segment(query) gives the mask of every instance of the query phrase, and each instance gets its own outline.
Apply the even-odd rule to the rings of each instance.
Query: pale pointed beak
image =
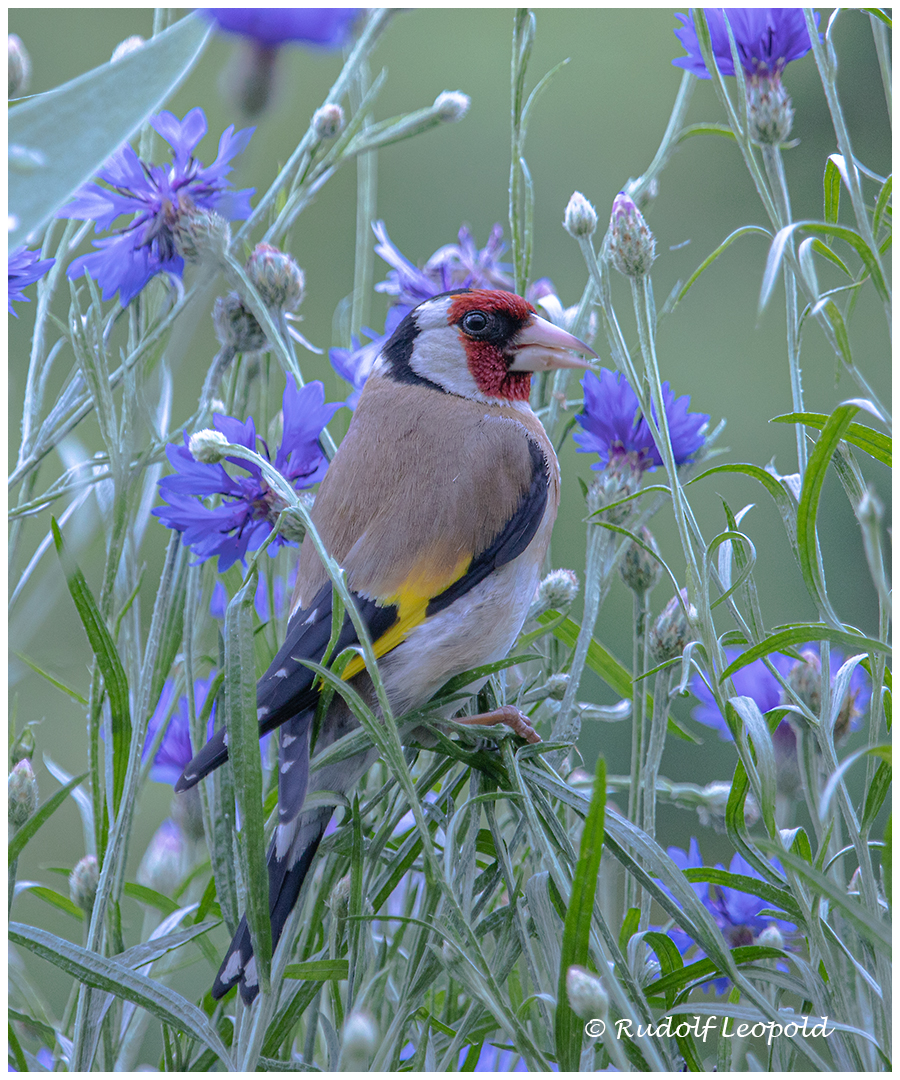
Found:
[[[526,325],[514,338],[511,350],[513,357],[508,370],[537,372],[559,368],[590,368],[589,361],[573,354],[577,352],[596,359],[597,355],[590,347],[574,336],[537,315],[532,315]]]

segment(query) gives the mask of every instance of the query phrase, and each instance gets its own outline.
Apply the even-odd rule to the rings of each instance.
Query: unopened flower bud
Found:
[[[564,698],[570,679],[568,673],[557,673],[550,676],[545,685],[546,696],[553,700],[560,701]]]
[[[267,307],[292,312],[301,304],[305,290],[305,275],[292,256],[265,242],[261,242],[255,248],[246,264],[247,273]]]
[[[632,509],[632,501],[620,502],[637,492],[641,485],[644,469],[637,453],[633,451],[611,454],[606,466],[589,487],[586,499],[588,511],[593,514],[607,506],[614,507],[604,513],[604,519],[612,524],[620,524],[627,519]]]
[[[602,1019],[609,1013],[609,999],[600,978],[578,965],[568,966],[566,974],[566,990],[570,1005],[575,1014],[583,1020]]]
[[[563,224],[568,233],[576,239],[590,237],[596,230],[598,218],[595,209],[582,193],[577,191],[572,194],[566,207]]]
[[[639,595],[652,589],[663,574],[659,559],[632,540],[625,549],[620,567],[620,573],[627,586]],[[659,551],[656,542],[651,532],[645,525],[639,531],[640,538],[658,557]]]
[[[76,865],[69,877],[70,898],[80,909],[88,914],[92,911],[99,881],[99,870],[96,855],[85,855]]]
[[[363,1068],[378,1046],[378,1032],[373,1020],[366,1011],[356,1010],[347,1017],[344,1024],[341,1061],[344,1069]]]
[[[30,79],[31,64],[29,56],[20,38],[14,34],[8,34],[8,97],[12,98],[20,96],[26,92]]]
[[[623,192],[619,192],[614,201],[610,220],[609,253],[612,264],[620,272],[628,277],[638,276],[648,273],[652,264],[656,257],[654,237],[642,215],[631,198]]]
[[[821,663],[819,655],[813,649],[806,649],[801,654],[802,659],[792,666],[787,677],[788,684],[798,698],[814,715],[818,717],[821,707]]]
[[[330,895],[328,901],[329,906],[337,917],[342,918],[346,916],[349,910],[349,900],[351,892],[351,880],[349,874],[338,880],[333,887]]]
[[[191,860],[186,839],[180,827],[172,819],[166,819],[155,832],[141,860],[136,877],[138,883],[170,897],[179,888],[190,870]]]
[[[462,119],[468,111],[470,106],[470,97],[461,91],[445,91],[437,96],[433,106],[443,122],[456,122]]]
[[[170,811],[174,823],[183,833],[187,840],[199,842],[205,838],[199,788],[195,786],[173,796]]]
[[[343,129],[345,121],[343,109],[337,104],[324,104],[314,114],[312,120],[312,126],[315,133],[320,139],[332,139]]]
[[[773,923],[771,923],[761,931],[756,940],[756,944],[777,949],[784,949],[784,939],[780,929]]]
[[[16,763],[8,778],[8,819],[11,827],[18,829],[36,812],[38,801],[38,787],[30,761],[26,758]]]
[[[579,582],[578,577],[574,571],[566,569],[558,569],[552,571],[542,579],[536,593],[535,598],[529,611],[529,618],[535,618],[549,610],[566,611],[577,595],[579,588]]]
[[[726,810],[731,791],[731,783],[726,781],[715,781],[706,785],[702,790],[705,802],[697,804],[696,808],[701,825],[714,828],[716,832],[724,833],[726,829]],[[744,818],[747,825],[752,826],[759,818],[759,808],[752,793],[748,793],[744,805]]]
[[[231,243],[231,229],[227,220],[219,214],[201,207],[192,205],[179,215],[174,231],[175,243],[179,254],[186,260],[194,262],[207,261],[217,264],[224,262],[225,255]]]
[[[189,439],[188,450],[197,462],[208,464],[212,464],[220,462],[224,456],[223,447],[228,446],[228,440],[222,432],[212,429],[204,429],[192,434]]]
[[[246,308],[237,292],[233,292],[224,297],[218,297],[214,305],[213,314],[214,329],[219,342],[224,346],[230,346],[238,353],[251,353],[264,349],[267,339],[256,317]]]
[[[749,133],[752,140],[760,144],[779,145],[787,140],[791,132],[794,113],[789,95],[783,86],[779,74],[768,77],[753,78],[747,85],[747,95],[749,126]]]
[[[13,767],[25,759],[30,759],[34,757],[36,746],[33,731],[30,725],[27,725],[16,739],[10,751],[10,760]]]
[[[657,664],[680,657],[692,636],[689,622],[697,617],[696,609],[687,603],[687,589],[682,589],[679,595],[671,599],[650,629],[648,636],[649,649],[652,662]]]
[[[145,45],[145,39],[139,35],[132,35],[121,42],[115,49],[111,57],[111,63],[115,63],[121,60],[126,56],[139,50]]]

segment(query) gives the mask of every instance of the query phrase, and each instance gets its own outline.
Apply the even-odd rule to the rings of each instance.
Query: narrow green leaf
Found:
[[[36,673],[45,679],[55,687],[81,705],[87,707],[88,701],[76,691],[61,682],[42,669],[35,663],[21,653],[11,650],[14,655]]]
[[[892,906],[892,814],[890,814],[885,825],[883,838],[884,846],[881,853],[882,879],[888,904]]]
[[[827,224],[837,224],[839,214],[841,179],[841,175],[831,155],[827,160],[824,175],[824,219]]]
[[[892,467],[892,438],[866,425],[850,422],[844,434],[845,439],[888,467]],[[778,423],[801,423],[821,431],[829,419],[827,414],[820,413],[798,412],[773,417],[769,422]]]
[[[603,844],[606,795],[606,770],[604,758],[600,756],[597,761],[593,794],[582,834],[579,853],[564,925],[558,986],[555,1028],[555,1042],[560,1071],[578,1071],[582,1041],[582,1023],[570,1006],[566,990],[566,977],[570,965],[587,965],[589,940]]]
[[[864,832],[871,828],[887,796],[892,781],[892,767],[887,763],[881,760],[867,792],[860,828]]]
[[[827,420],[810,455],[801,493],[797,515],[797,548],[801,570],[808,589],[820,611],[833,626],[841,625],[828,600],[820,554],[816,526],[819,501],[826,474],[833,454],[858,408],[856,404],[846,403],[838,406]]]
[[[636,907],[632,907],[626,912],[619,935],[619,947],[624,955],[628,943],[633,935],[638,931],[640,922],[640,909]]]
[[[796,508],[786,490],[772,474],[756,465],[747,463],[732,463],[715,466],[692,478],[686,483],[686,487],[710,476],[722,473],[739,473],[749,476],[762,484],[774,499],[792,547],[796,554]]]
[[[735,137],[734,133],[728,125],[712,123],[699,123],[684,127],[679,134],[677,142],[681,142],[692,136],[707,134],[722,136],[735,141]]]
[[[690,984],[700,981],[709,981],[727,974],[721,971],[714,962],[708,959],[703,959],[664,975],[646,987],[644,992],[649,996],[657,996],[673,991],[677,991]],[[780,959],[783,955],[782,951],[766,946],[738,946],[731,951],[735,964],[740,964],[767,959]]]
[[[682,957],[675,943],[668,935],[655,931],[649,931],[644,934],[643,940],[656,954],[660,962],[660,968],[662,976],[679,972],[684,966]],[[666,1007],[670,1008],[674,1003],[675,994],[673,990],[664,991],[666,999]]]
[[[109,62],[48,93],[37,95],[11,108],[8,113],[8,138],[10,145],[19,145],[37,157],[38,166],[28,172],[9,170],[8,209],[15,219],[15,228],[8,234],[11,248],[23,242],[28,235],[40,229],[82,184],[90,180],[111,155],[162,105],[188,73],[202,51],[210,30],[210,22],[199,15],[188,16],[115,63]]]
[[[202,1011],[185,998],[161,983],[142,975],[115,959],[104,957],[57,936],[25,924],[12,921],[9,925],[9,938],[12,943],[27,949],[85,984],[137,1004],[171,1026],[198,1040],[214,1052],[231,1072],[233,1068],[228,1051]]]
[[[16,833],[10,840],[8,846],[8,865],[12,864],[19,856],[28,842],[37,831],[62,804],[70,793],[88,774],[84,773],[74,778],[52,795]]]
[[[762,235],[770,239],[773,234],[764,228],[750,225],[739,228],[733,232],[701,263],[678,293],[675,300],[676,304],[682,301],[689,290],[705,270],[709,268],[726,249],[737,239],[746,235]]]
[[[873,235],[877,235],[882,219],[889,205],[892,192],[892,177],[889,176],[883,185],[876,202],[875,210],[873,216]]]
[[[889,653],[890,649],[885,643],[824,625],[803,623],[791,626],[780,630],[742,652],[725,670],[722,677],[727,678],[756,659],[810,641],[828,640],[839,645],[852,652],[868,652]]]
[[[776,907],[783,909],[788,920],[797,923],[801,920],[800,908],[790,892],[772,885],[761,879],[708,867],[689,867],[684,870],[685,875],[689,881],[696,883],[707,883],[731,888],[743,893],[753,895]]]
[[[71,899],[48,887],[28,882],[17,883],[16,889],[28,892],[80,921],[84,920],[84,912]]]
[[[228,605],[225,623],[224,720],[228,736],[229,759],[233,768],[235,796],[240,813],[239,851],[247,896],[246,912],[261,988],[268,993],[272,950],[262,791],[262,773],[256,705],[256,687],[253,638],[253,606],[258,575],[254,566],[244,585]]]
[[[284,978],[319,981],[346,980],[349,976],[349,961],[345,959],[310,961],[286,965]]]
[[[123,887],[123,891],[126,896],[155,908],[160,911],[166,916],[170,915],[179,909],[180,905],[173,899],[149,887],[133,882],[126,882]]]
[[[811,248],[818,254],[829,261],[840,269],[848,278],[853,279],[853,275],[843,260],[820,240],[816,237],[812,242]],[[862,283],[856,282],[854,287]]]
[[[118,811],[125,780],[131,739],[131,720],[127,677],[116,646],[83,574],[68,551],[55,518],[50,519],[55,546],[66,577],[68,586],[102,676],[109,701],[112,719],[113,795],[114,815]]]

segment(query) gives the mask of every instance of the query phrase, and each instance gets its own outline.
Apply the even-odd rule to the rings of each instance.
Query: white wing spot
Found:
[[[314,608],[310,613],[306,620],[304,621],[303,625],[310,625],[315,622],[318,615],[318,609]]]
[[[283,747],[287,747],[291,745],[296,740],[296,736],[285,733],[282,735],[281,742]]]
[[[274,678],[284,678],[288,677],[288,672],[286,668],[282,668],[274,673]]]
[[[248,986],[256,986],[258,982],[258,977],[256,971],[256,964],[255,957],[253,957],[246,966],[244,970],[244,983]]]
[[[231,953],[225,966],[222,972],[221,979],[222,982],[229,982],[236,978],[242,971],[242,962],[240,952],[237,950]]]
[[[258,720],[263,718],[269,714],[270,710],[268,706],[263,706],[258,708],[257,713]]]

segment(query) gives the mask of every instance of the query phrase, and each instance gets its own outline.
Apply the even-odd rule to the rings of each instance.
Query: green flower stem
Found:
[[[647,669],[648,651],[647,633],[650,615],[648,590],[633,593],[632,724],[631,761],[631,782],[628,794],[628,819],[636,823],[641,820],[641,807],[647,797],[644,788],[647,741],[646,692],[642,676]],[[640,904],[642,912],[645,905],[645,891],[633,876],[627,875],[625,909],[627,910]],[[646,898],[647,912],[649,916],[649,897]]]
[[[377,151],[373,150],[359,155],[357,159],[357,193],[354,279],[350,326],[351,336],[358,336],[363,325],[367,325],[374,272],[374,252],[371,241],[371,228],[377,209]],[[368,62],[364,58],[358,66],[351,87],[351,97],[354,107],[358,109],[371,82]],[[364,139],[370,121],[364,120],[361,135]]]
[[[889,37],[887,27],[879,18],[870,14],[869,16],[879,64],[889,121],[892,121],[892,68]]]
[[[356,70],[372,53],[392,14],[391,9],[371,9],[367,15],[364,27],[350,55],[322,104],[337,104],[348,90],[355,75]],[[251,214],[234,236],[235,243],[249,238],[252,229],[274,209],[279,195],[295,173],[299,164],[320,140],[311,126],[274,181]]]
[[[832,28],[839,9],[833,12],[830,17],[824,43],[820,41],[812,9],[803,9],[814,56],[831,116],[838,147],[844,159],[847,183],[858,231],[868,246],[883,276],[883,268],[878,248],[867,211],[858,170],[853,154],[848,130],[838,96],[836,81],[838,64],[831,39]],[[885,306],[889,326],[891,321],[890,286],[886,284],[889,296]]]
[[[678,144],[697,80],[690,72],[684,70],[669,120],[660,144],[649,167],[637,180],[629,180],[623,189],[639,207],[645,196],[652,193],[657,179],[667,165]]]
[[[804,412],[800,357],[800,342],[797,303],[797,286],[793,268],[786,261],[784,267],[787,331],[787,346],[793,411]],[[765,168],[779,207],[780,216],[786,225],[792,219],[788,186],[780,146],[766,145],[762,149]],[[806,473],[807,455],[806,432],[803,424],[797,423],[795,427],[798,467],[801,483]]]
[[[643,805],[643,831],[655,838],[657,792],[660,767],[666,739],[670,692],[673,668],[667,667],[656,673],[653,711],[649,727],[644,766],[644,774],[640,782]],[[641,929],[645,931],[649,927],[650,897],[641,889]]]

